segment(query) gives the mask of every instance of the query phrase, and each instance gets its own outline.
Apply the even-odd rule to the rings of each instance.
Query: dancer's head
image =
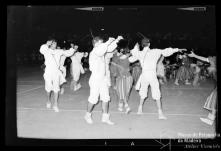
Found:
[[[74,43],[70,43],[71,48],[74,48]]]
[[[95,47],[101,44],[102,42],[103,44],[103,39],[101,37],[97,36],[98,37],[94,37],[92,41],[93,46]]]
[[[56,40],[54,39],[50,37],[49,37],[46,43],[46,45],[50,46],[53,42],[54,41]]]
[[[146,38],[142,39],[141,43],[142,45],[142,47],[150,47],[150,39]]]
[[[126,55],[130,53],[130,50],[127,48],[121,48],[120,51],[121,54]]]
[[[55,41],[54,40],[50,46],[50,48],[54,50],[54,48],[55,50],[57,46],[57,42]]]
[[[76,50],[78,50],[78,45],[74,45],[73,49],[74,48]]]

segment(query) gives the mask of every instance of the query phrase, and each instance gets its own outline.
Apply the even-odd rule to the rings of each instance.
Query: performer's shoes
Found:
[[[142,109],[142,107],[139,107],[138,110],[137,114],[139,115],[143,114]]]
[[[51,107],[51,103],[47,103],[46,106],[49,110]]]
[[[74,91],[76,91],[80,89],[81,88],[81,84],[77,84],[74,88]]]
[[[185,82],[185,85],[191,85],[191,83],[187,82]]]
[[[107,124],[109,125],[113,125],[115,124],[111,121],[110,120],[110,114],[103,113],[102,116],[102,122]]]
[[[118,109],[121,113],[123,110],[123,108],[122,107],[118,107]]]
[[[209,125],[213,125],[213,122],[215,121],[208,119],[210,118],[200,118],[201,121]]]
[[[178,86],[179,86],[179,83],[177,82],[173,83]]]
[[[84,117],[84,118],[88,124],[93,124],[93,119],[92,121],[91,113],[89,113],[87,112],[85,116]]]
[[[166,120],[168,118],[162,114],[159,114],[158,118],[161,120],[162,118],[162,120]]]
[[[119,103],[118,108],[118,110],[122,112],[123,110],[123,103]]]
[[[64,88],[61,88],[60,93],[61,95],[64,94]]]
[[[129,113],[131,110],[128,104],[124,104],[126,105],[124,106],[126,110],[126,112],[124,113],[128,114],[129,114]]]
[[[55,112],[59,112],[59,108],[57,106],[53,106],[53,108]]]
[[[126,112],[124,113],[128,114],[132,111],[131,110],[128,106],[126,109]]]

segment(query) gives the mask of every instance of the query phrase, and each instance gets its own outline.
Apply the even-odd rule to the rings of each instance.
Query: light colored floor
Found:
[[[211,126],[202,123],[199,118],[206,116],[209,112],[202,108],[206,98],[213,89],[213,83],[209,80],[203,81],[199,87],[187,86],[184,85],[178,86],[173,85],[172,81],[161,87],[163,105],[164,111],[168,118],[167,120],[157,120],[157,110],[155,101],[151,98],[151,94],[149,91],[149,98],[145,101],[144,108],[145,115],[136,115],[139,98],[138,92],[133,89],[129,100],[129,105],[131,106],[132,112],[128,115],[117,110],[117,101],[114,93],[110,91],[111,98],[112,98],[110,105],[111,120],[117,124],[111,126],[101,123],[101,103],[98,103],[95,108],[93,114],[94,124],[89,125],[85,122],[83,117],[85,113],[86,106],[89,93],[88,79],[90,75],[89,73],[83,75],[81,79],[82,89],[76,92],[72,92],[69,88],[69,81],[65,86],[65,92],[59,99],[60,112],[56,113],[52,110],[46,109],[46,94],[44,89],[43,72],[40,68],[36,67],[37,68],[26,69],[25,72],[18,71],[17,86],[17,129],[19,137],[36,138],[48,138],[71,139],[92,139],[96,138],[100,139],[119,138],[143,138],[147,139],[156,138],[184,138],[194,136],[201,138],[205,136],[213,136],[215,129],[215,125]]]

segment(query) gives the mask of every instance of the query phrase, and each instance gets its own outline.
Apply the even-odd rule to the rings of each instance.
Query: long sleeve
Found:
[[[108,47],[107,52],[113,52],[117,47],[117,43],[120,41],[117,39],[113,41]]]
[[[93,49],[94,53],[98,56],[102,56],[106,53],[107,49],[107,45],[109,44],[103,43]]]
[[[62,51],[63,52],[63,56],[64,55],[67,57],[69,57],[73,55],[76,50],[74,49],[68,49],[70,50]]]
[[[114,51],[117,46],[117,44],[115,44],[119,41],[117,40],[112,41],[114,40],[112,39],[110,39],[104,43],[100,44],[99,46],[95,47],[93,51],[94,51],[94,53],[98,56],[103,56],[106,52],[110,52]]]
[[[131,56],[127,59],[130,60],[128,61],[132,63],[138,60],[139,59],[134,56]]]
[[[48,46],[46,45],[42,45],[40,48],[40,53],[44,55],[45,54],[48,52],[49,52]]]
[[[210,63],[210,62],[209,58],[204,57],[196,55],[193,57],[202,61],[204,61]]]
[[[177,48],[165,48],[167,49],[159,50],[160,52],[161,50],[161,54],[166,57],[170,56],[174,53],[179,51],[179,49]]]

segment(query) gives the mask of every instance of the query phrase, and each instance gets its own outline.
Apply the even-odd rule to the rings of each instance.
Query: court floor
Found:
[[[89,93],[88,79],[91,73],[87,72],[82,76],[80,81],[82,88],[76,92],[70,91],[70,78],[65,85],[65,93],[59,97],[59,104],[60,112],[57,113],[50,109],[46,109],[46,94],[44,87],[43,72],[39,66],[35,67],[26,67],[18,68],[17,75],[17,127],[18,137],[27,138],[40,138],[71,139],[107,139],[122,138],[126,139],[135,138],[147,139],[158,138],[185,138],[193,136],[197,138],[213,137],[215,130],[215,124],[212,126],[202,123],[199,118],[207,116],[208,111],[202,108],[206,98],[210,94],[214,87],[214,83],[210,80],[202,81],[200,86],[196,87],[183,85],[177,86],[173,84],[173,81],[170,81],[166,84],[161,86],[163,107],[165,113],[168,119],[166,120],[157,120],[157,109],[155,101],[151,98],[151,89],[148,94],[149,96],[144,105],[144,115],[136,115],[139,100],[138,92],[133,89],[129,100],[129,104],[132,110],[130,114],[126,114],[117,110],[118,103],[114,91],[110,90],[111,101],[110,106],[111,120],[116,124],[112,126],[101,123],[101,103],[99,102],[95,107],[92,117],[95,124],[89,125],[84,121],[84,117],[86,110],[87,101]]]

